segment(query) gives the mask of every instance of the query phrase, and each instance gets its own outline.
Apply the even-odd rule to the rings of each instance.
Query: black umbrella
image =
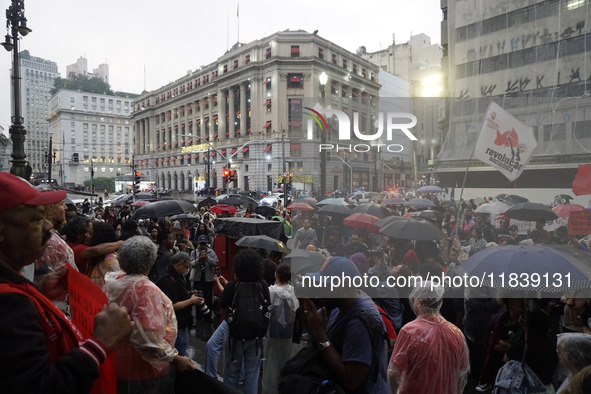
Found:
[[[403,198],[399,198],[395,197],[396,198],[389,198],[383,201],[382,202],[383,205],[404,205],[405,201]]]
[[[289,254],[283,257],[283,261],[291,266],[292,276],[299,274],[304,274],[310,272],[318,272],[326,259],[321,253],[302,249],[295,249]]]
[[[352,210],[347,206],[339,205],[324,205],[315,213],[320,214],[332,216],[339,216],[343,217],[343,218],[352,214]]]
[[[372,215],[377,217],[381,219],[388,216],[392,216],[392,212],[387,208],[381,205],[372,203],[365,203],[354,208],[349,214],[358,213],[364,213]]]
[[[194,212],[196,209],[193,204],[183,200],[166,200],[162,201],[156,201],[138,208],[132,216],[133,221],[138,219],[155,217],[159,218],[176,215],[178,214]]]
[[[254,209],[254,213],[257,214],[261,215],[266,218],[266,217],[270,217],[275,216],[275,210],[273,207],[267,206],[258,206]]]
[[[198,208],[201,209],[202,207],[213,206],[217,204],[216,200],[212,198],[209,197],[203,200],[198,203]]]
[[[217,202],[219,204],[234,205],[232,206],[239,207],[242,203],[235,197],[228,197],[223,199],[222,199]]]
[[[422,241],[437,240],[443,239],[448,236],[433,223],[420,219],[402,218],[399,220],[394,220],[380,229],[380,233],[393,238],[401,239]]]
[[[444,216],[441,212],[434,210],[425,210],[421,211],[413,212],[411,215],[412,218],[426,219],[429,220],[442,220]]]
[[[244,236],[237,241],[235,245],[241,246],[275,251],[282,252],[288,252],[290,251],[285,245],[282,241],[274,239],[268,236],[262,235],[256,235],[252,236]]]
[[[171,220],[182,220],[199,219],[199,217],[191,213],[185,213],[176,215],[170,217]]]
[[[550,207],[546,205],[538,203],[522,202],[514,205],[505,212],[504,215],[509,218],[527,221],[543,221],[545,222],[557,219],[558,217]]]
[[[381,228],[386,226],[388,224],[396,220],[401,220],[399,219],[406,220],[407,218],[399,216],[393,215],[394,216],[390,216],[386,217],[375,223],[375,225]]]
[[[508,205],[513,205],[519,203],[524,203],[529,201],[528,199],[517,195],[504,194],[500,194],[495,197],[498,200],[503,202]]]

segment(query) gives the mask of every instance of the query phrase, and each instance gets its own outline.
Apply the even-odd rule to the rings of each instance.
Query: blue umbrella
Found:
[[[417,193],[439,193],[443,192],[443,188],[442,190],[440,187],[432,185],[427,185],[429,186],[424,186],[417,189]]]
[[[330,205],[349,205],[343,199],[333,198],[329,198],[320,201],[316,204],[317,206]]]
[[[462,275],[466,273],[484,280],[484,286],[501,290],[502,293],[510,294],[521,297],[527,297],[533,294],[540,295],[558,295],[570,290],[586,290],[586,293],[591,293],[591,255],[569,246],[557,245],[537,245],[533,246],[519,245],[510,245],[506,246],[497,246],[484,249],[476,253],[458,267],[457,271]],[[492,276],[493,282],[489,282]]]
[[[420,208],[426,208],[435,206],[435,204],[431,200],[423,198],[414,198],[405,203],[406,206],[408,206]]]

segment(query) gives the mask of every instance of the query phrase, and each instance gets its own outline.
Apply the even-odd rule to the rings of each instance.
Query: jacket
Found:
[[[213,282],[214,274],[214,268],[218,263],[218,258],[214,250],[208,247],[206,252],[207,254],[207,258],[202,268],[201,263],[198,258],[200,253],[198,249],[193,250],[190,255],[191,259],[191,269],[190,280],[195,281],[201,281],[201,276],[203,272],[205,275],[205,282]]]

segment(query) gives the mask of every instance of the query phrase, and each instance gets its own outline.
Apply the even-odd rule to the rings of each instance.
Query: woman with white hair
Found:
[[[388,368],[388,377],[393,393],[439,393],[443,394],[462,393],[467,380],[467,376],[469,369],[469,355],[466,341],[461,330],[443,318],[439,312],[441,306],[444,289],[429,282],[423,282],[421,286],[416,287],[409,296],[410,304],[418,318],[401,328]]]
[[[119,250],[118,258],[120,267],[124,272],[110,272],[106,274],[104,290],[109,300],[126,307],[131,318],[135,324],[133,332],[127,341],[120,343],[115,352],[115,359],[118,393],[174,393],[174,383],[170,369],[171,363],[179,373],[196,369],[190,358],[179,356],[174,346],[177,334],[177,323],[172,302],[147,276],[156,259],[157,247],[148,237],[135,236],[125,241]]]

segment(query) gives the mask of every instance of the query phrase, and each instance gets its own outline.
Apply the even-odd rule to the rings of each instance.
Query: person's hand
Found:
[[[315,304],[310,299],[306,298],[307,299],[303,299],[303,307],[304,317],[311,332],[315,339],[319,342],[323,342],[327,340],[326,330],[328,319],[328,315],[325,307],[322,307],[320,311],[317,311]]]
[[[104,306],[103,310],[96,315],[94,319],[94,329],[93,336],[102,342],[109,350],[113,350],[118,344],[129,336],[133,332],[134,325],[129,316],[126,308],[110,302],[109,304]]]
[[[217,278],[222,286],[226,286],[228,282],[228,280],[223,276],[221,275],[218,277]]]
[[[196,368],[196,366],[190,358],[184,356],[180,356],[176,355],[172,362],[172,363],[178,373],[188,373],[194,371]]]
[[[204,302],[204,298],[196,296],[197,295],[192,295],[190,299],[192,304],[194,305],[196,304],[200,304],[203,300]]]

